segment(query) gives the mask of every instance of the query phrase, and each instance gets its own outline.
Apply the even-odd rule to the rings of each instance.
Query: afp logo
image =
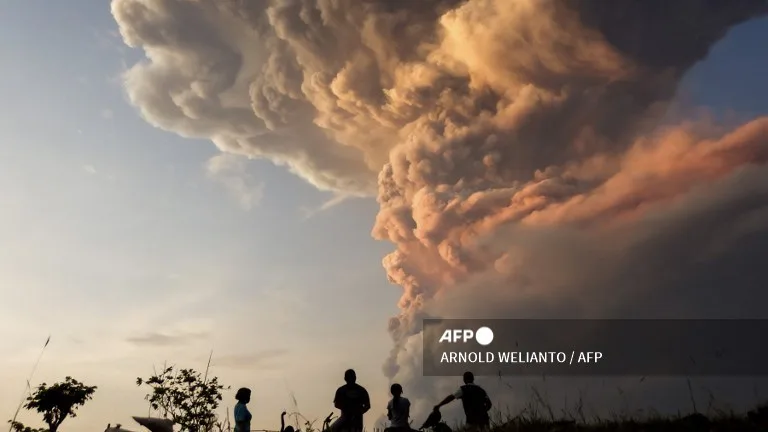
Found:
[[[465,343],[473,339],[479,344],[484,346],[488,345],[493,341],[494,335],[492,330],[487,327],[481,327],[475,331],[468,329],[446,329],[443,333],[438,342],[441,343]]]

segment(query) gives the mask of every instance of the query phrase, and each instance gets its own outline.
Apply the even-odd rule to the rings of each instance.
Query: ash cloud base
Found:
[[[768,344],[762,343],[768,333],[768,319],[720,320],[632,320],[610,319],[601,320],[551,319],[424,319],[423,324],[423,375],[428,376],[459,376],[469,369],[477,376],[503,375],[602,376],[768,376]]]

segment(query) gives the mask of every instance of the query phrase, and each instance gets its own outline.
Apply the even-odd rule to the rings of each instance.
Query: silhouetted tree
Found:
[[[86,401],[91,399],[97,388],[96,386],[87,386],[71,377],[67,376],[64,382],[57,383],[49,387],[43,382],[33,394],[28,397],[24,407],[29,410],[35,410],[39,413],[43,414],[44,421],[48,424],[50,432],[56,432],[64,420],[68,417],[76,417],[76,411],[78,407],[84,405]]]
[[[26,426],[22,423],[14,420],[10,420],[7,422],[11,424],[11,430],[14,432],[49,432],[49,429],[39,428],[33,428]]]
[[[153,390],[145,396],[153,409],[161,412],[163,416],[170,419],[181,427],[181,431],[200,432],[213,428],[217,419],[215,412],[222,400],[221,390],[231,388],[220,385],[217,377],[204,378],[197,372],[192,369],[181,369],[176,372],[173,366],[166,368],[162,373],[154,375],[148,379],[137,378],[137,385],[147,384]]]

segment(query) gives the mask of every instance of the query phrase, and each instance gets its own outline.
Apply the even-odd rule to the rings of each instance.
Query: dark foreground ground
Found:
[[[753,431],[768,432],[768,405],[764,405],[743,415],[723,413],[709,416],[701,414],[695,414],[673,418],[648,419],[640,421],[629,419],[599,420],[591,421],[567,420],[549,420],[528,415],[515,416],[503,422],[496,421],[490,432],[569,432],[573,431],[596,432],[618,431],[623,432],[702,431],[712,432],[729,431]],[[467,429],[460,427],[453,427],[454,431],[458,432]]]

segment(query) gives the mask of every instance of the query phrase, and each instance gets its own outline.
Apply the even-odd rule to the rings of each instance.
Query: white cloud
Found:
[[[304,215],[304,220],[310,219],[315,216],[319,213],[323,212],[335,207],[353,197],[349,195],[343,194],[335,194],[334,196],[319,206],[315,208],[311,208],[303,207],[299,209]]]
[[[228,192],[238,203],[244,210],[249,211],[258,205],[263,197],[264,191],[264,183],[256,180],[247,170],[243,158],[228,154],[222,153],[208,160],[206,164],[206,171],[208,176],[226,188]]]
[[[92,164],[84,164],[81,168],[86,174],[93,176],[97,176],[100,178],[105,179],[110,182],[114,182],[118,179],[114,174],[110,174],[98,169]]]

